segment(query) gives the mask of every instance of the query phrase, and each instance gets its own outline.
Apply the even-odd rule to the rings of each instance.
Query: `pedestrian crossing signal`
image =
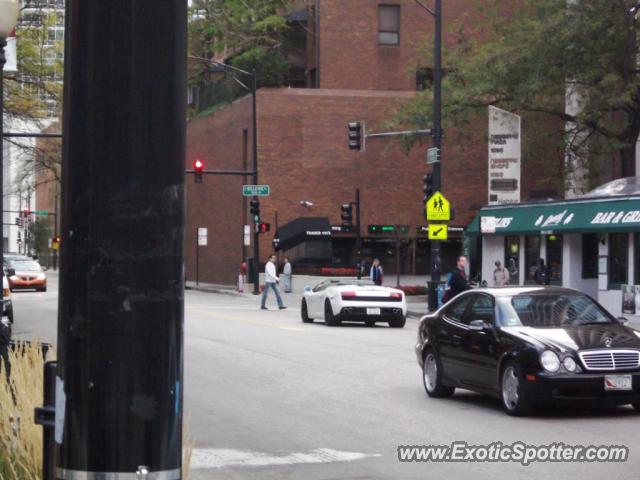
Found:
[[[265,233],[270,231],[270,223],[262,222],[259,225],[259,233]]]

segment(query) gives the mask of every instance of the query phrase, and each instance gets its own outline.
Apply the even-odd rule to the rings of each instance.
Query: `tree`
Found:
[[[443,121],[449,125],[461,125],[479,113],[486,115],[486,106],[493,105],[523,114],[537,114],[545,121],[552,120],[567,132],[562,143],[568,155],[592,172],[598,172],[598,165],[620,159],[623,176],[634,174],[635,144],[640,132],[640,86],[637,33],[638,25],[630,11],[637,0],[485,0],[477,3],[472,29],[456,25],[457,43],[445,51],[446,76],[443,80]],[[431,126],[432,90],[427,88],[399,113],[398,121],[423,128]],[[575,102],[574,109],[565,109],[567,97]]]
[[[51,125],[52,121],[60,116],[62,93],[63,61],[63,19],[56,9],[50,8],[51,2],[41,0],[29,2],[28,8],[23,9],[16,32],[17,38],[18,73],[5,74],[5,115],[10,119],[13,130],[23,132],[39,132]],[[30,139],[9,139],[4,140],[16,146],[13,161],[19,162],[21,167],[14,181],[15,190],[20,191],[34,187],[34,173],[47,172],[55,181],[59,181],[61,158],[60,141],[36,142]]]
[[[291,0],[193,0],[190,10],[189,37],[189,50],[192,55],[209,59],[216,54],[226,53],[231,55],[257,46],[273,48],[280,44],[280,36],[288,27],[286,20],[281,14],[289,8]]]

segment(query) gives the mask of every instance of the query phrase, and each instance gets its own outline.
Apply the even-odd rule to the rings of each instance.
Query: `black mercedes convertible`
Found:
[[[640,332],[625,325],[627,319],[614,317],[589,296],[571,289],[549,287],[477,288],[460,294],[437,311],[421,319],[415,351],[422,370],[425,390],[430,397],[450,397],[456,388],[464,388],[500,398],[507,413],[516,416],[529,414],[536,405],[587,402],[603,405],[630,404],[640,412]]]

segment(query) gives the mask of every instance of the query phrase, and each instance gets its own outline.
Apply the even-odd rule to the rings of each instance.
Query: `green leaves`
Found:
[[[194,0],[190,9],[189,35],[190,39],[190,53],[195,56],[208,58],[213,55],[225,52],[230,53],[258,46],[267,47],[273,47],[278,45],[280,41],[280,35],[288,28],[287,23],[282,14],[288,10],[290,0]]]
[[[628,10],[637,2],[633,0],[599,0],[579,1],[557,0],[520,0],[516,2],[503,0],[477,0],[472,23],[467,21],[462,25],[448,25],[458,38],[454,48],[446,49],[444,53],[446,73],[443,83],[443,121],[450,126],[464,123],[470,115],[484,113],[489,104],[520,113],[538,113],[570,126],[564,141],[582,155],[588,145],[590,157],[633,148],[640,132],[640,87],[637,34],[639,26]],[[398,120],[423,128],[430,126],[432,92],[424,91],[399,114]],[[566,89],[573,88],[577,108],[573,111],[565,111]],[[426,55],[422,65],[431,65],[431,57]]]

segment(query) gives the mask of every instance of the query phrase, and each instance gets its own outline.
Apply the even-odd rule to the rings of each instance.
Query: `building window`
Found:
[[[509,283],[516,286],[519,282],[519,255],[520,237],[516,236],[505,236],[505,263],[504,267],[509,271]]]
[[[400,6],[396,5],[379,5],[379,32],[378,37],[380,45],[399,45],[400,15]]]
[[[609,236],[609,287],[612,289],[619,289],[622,284],[628,284],[628,265],[629,243],[627,233],[611,233]]]
[[[598,274],[598,233],[582,234],[582,279],[593,279],[597,278]]]
[[[525,239],[525,279],[525,283],[531,284],[535,283],[534,276],[536,270],[538,266],[538,262],[540,257],[540,236],[526,236]]]
[[[546,250],[546,255],[547,259],[546,261],[550,274],[550,284],[561,285],[562,283],[562,273],[563,241],[562,235],[547,235]]]

